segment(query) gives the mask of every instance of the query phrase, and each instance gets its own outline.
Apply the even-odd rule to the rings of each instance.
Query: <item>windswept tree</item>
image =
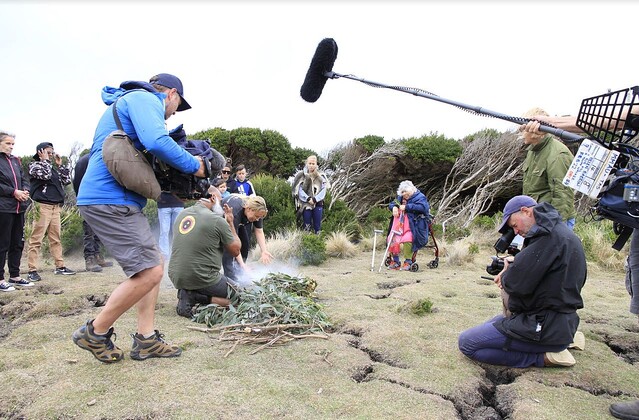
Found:
[[[327,159],[328,172],[330,175],[332,203],[337,200],[343,200],[356,214],[359,219],[366,216],[373,207],[385,205],[393,198],[401,180],[409,179],[428,196],[431,191],[438,189],[462,150],[457,141],[434,133],[425,136],[384,142],[382,137],[368,136],[354,140],[331,151]]]
[[[510,132],[500,133],[494,130],[484,130],[465,138],[463,142],[463,152],[456,161],[446,179],[440,194],[436,195],[438,221],[444,225],[451,222],[458,226],[467,227],[475,217],[482,214],[495,207],[496,203],[504,202],[514,195],[521,193],[522,177],[522,164],[525,151],[515,133]]]

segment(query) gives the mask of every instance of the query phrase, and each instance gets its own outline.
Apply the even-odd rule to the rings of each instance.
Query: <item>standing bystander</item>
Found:
[[[159,247],[165,261],[169,260],[171,254],[172,240],[173,235],[172,228],[179,214],[184,208],[184,202],[175,195],[169,192],[162,192],[160,198],[157,202],[159,227],[160,228],[159,237]]]
[[[293,182],[293,193],[298,211],[302,211],[303,225],[304,231],[312,231],[316,234],[320,233],[323,215],[324,201],[329,183],[327,177],[319,170],[316,155],[310,155],[306,161],[305,168],[297,174]]]
[[[25,287],[33,286],[33,283],[20,277],[20,262],[24,245],[24,232],[25,212],[30,203],[29,188],[23,173],[20,159],[12,155],[13,148],[15,143],[15,135],[0,130],[0,224],[2,228],[0,232],[0,291],[7,292],[16,290],[14,286]],[[9,282],[4,281],[4,270],[6,260],[9,271]]]
[[[523,166],[524,173],[523,180],[523,194],[531,197],[538,202],[548,202],[558,211],[569,228],[574,228],[576,213],[574,203],[574,190],[567,186],[563,185],[563,179],[571,164],[573,156],[569,149],[561,142],[549,134],[539,132],[535,133],[523,130],[520,135],[523,140],[524,144],[528,146],[527,153]],[[538,115],[549,115],[540,108],[533,108],[523,116],[528,118]]]
[[[37,202],[39,210],[33,224],[32,232],[28,246],[28,281],[40,281],[41,277],[38,272],[38,260],[40,251],[45,234],[48,234],[49,247],[55,263],[54,275],[72,275],[77,274],[65,266],[61,241],[61,211],[65,198],[64,186],[71,183],[70,169],[68,165],[63,165],[61,156],[54,152],[53,144],[49,142],[44,142],[37,146],[33,161],[29,166],[29,174],[31,178],[30,187],[30,194],[33,201]]]
[[[256,194],[255,190],[252,183],[248,180],[247,175],[247,171],[245,165],[241,164],[236,167],[235,172],[235,177],[227,181],[227,185],[228,191],[232,194],[237,194],[245,196],[255,196]]]

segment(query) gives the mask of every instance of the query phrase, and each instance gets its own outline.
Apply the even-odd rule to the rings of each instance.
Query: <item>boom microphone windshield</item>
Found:
[[[343,78],[358,81],[373,87],[386,88],[449,104],[478,115],[498,118],[521,125],[531,121],[531,119],[511,116],[486,109],[482,107],[468,105],[438,96],[420,89],[400,86],[392,86],[364,79],[348,74],[341,74],[331,71],[337,56],[338,46],[333,38],[325,38],[319,43],[310,65],[303,84],[300,90],[301,97],[308,102],[316,102],[320,96],[328,78],[334,79]],[[584,137],[557,128],[551,125],[541,122],[540,131],[552,134],[567,142],[580,142]]]
[[[310,65],[303,84],[300,90],[301,97],[306,101],[313,103],[320,97],[323,89],[329,76],[326,74],[331,72],[337,56],[338,48],[336,42],[331,38],[325,38],[319,43]]]

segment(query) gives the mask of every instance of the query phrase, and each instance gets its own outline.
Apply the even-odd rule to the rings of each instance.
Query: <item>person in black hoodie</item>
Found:
[[[29,187],[24,176],[20,160],[18,157],[12,155],[13,148],[15,143],[15,136],[0,130],[0,226],[3,226],[0,230],[0,291],[5,292],[14,291],[16,286],[27,287],[34,284],[20,277],[20,262],[24,244],[23,231],[24,233],[25,211],[30,206]],[[4,281],[4,270],[5,262],[8,262],[9,276],[9,282]]]
[[[102,252],[103,246],[98,236],[93,231],[84,219],[83,221],[83,253],[85,260],[86,271],[95,272],[101,272],[103,267],[109,267],[113,266],[113,262],[105,260]],[[87,153],[79,158],[74,168],[74,174],[72,182],[75,193],[77,198],[81,181],[86,171],[91,154]]]
[[[65,196],[64,186],[71,182],[69,165],[62,165],[62,157],[54,152],[53,144],[49,142],[44,142],[37,145],[33,161],[29,166],[29,174],[31,178],[31,187],[30,192],[32,200],[38,203],[39,213],[33,224],[33,228],[28,247],[28,268],[29,272],[28,279],[33,282],[42,280],[37,270],[39,253],[45,233],[48,235],[50,250],[55,262],[55,275],[74,275],[75,272],[65,267],[62,254],[61,235],[61,222],[60,215]],[[52,158],[55,162],[55,167],[52,163]]]
[[[504,291],[504,303],[510,313],[497,316],[483,324],[462,332],[459,338],[459,349],[468,357],[479,362],[514,367],[572,366],[576,363],[568,348],[583,349],[584,342],[576,336],[579,320],[576,310],[583,308],[583,300],[580,293],[585,282],[587,272],[585,255],[580,239],[566,226],[557,210],[548,203],[538,203],[529,196],[521,195],[512,198],[506,205],[499,232],[503,234],[510,229],[525,238],[523,247],[511,263],[505,260],[504,270],[495,277],[495,283]]]

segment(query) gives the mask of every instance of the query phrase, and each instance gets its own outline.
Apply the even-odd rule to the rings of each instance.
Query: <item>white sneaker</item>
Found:
[[[1,281],[3,282],[0,282],[0,291],[5,292],[15,291],[15,288],[6,282],[5,281]]]
[[[10,278],[8,282],[10,286],[21,287],[33,287],[35,284],[27,280],[22,278],[12,279]]]

